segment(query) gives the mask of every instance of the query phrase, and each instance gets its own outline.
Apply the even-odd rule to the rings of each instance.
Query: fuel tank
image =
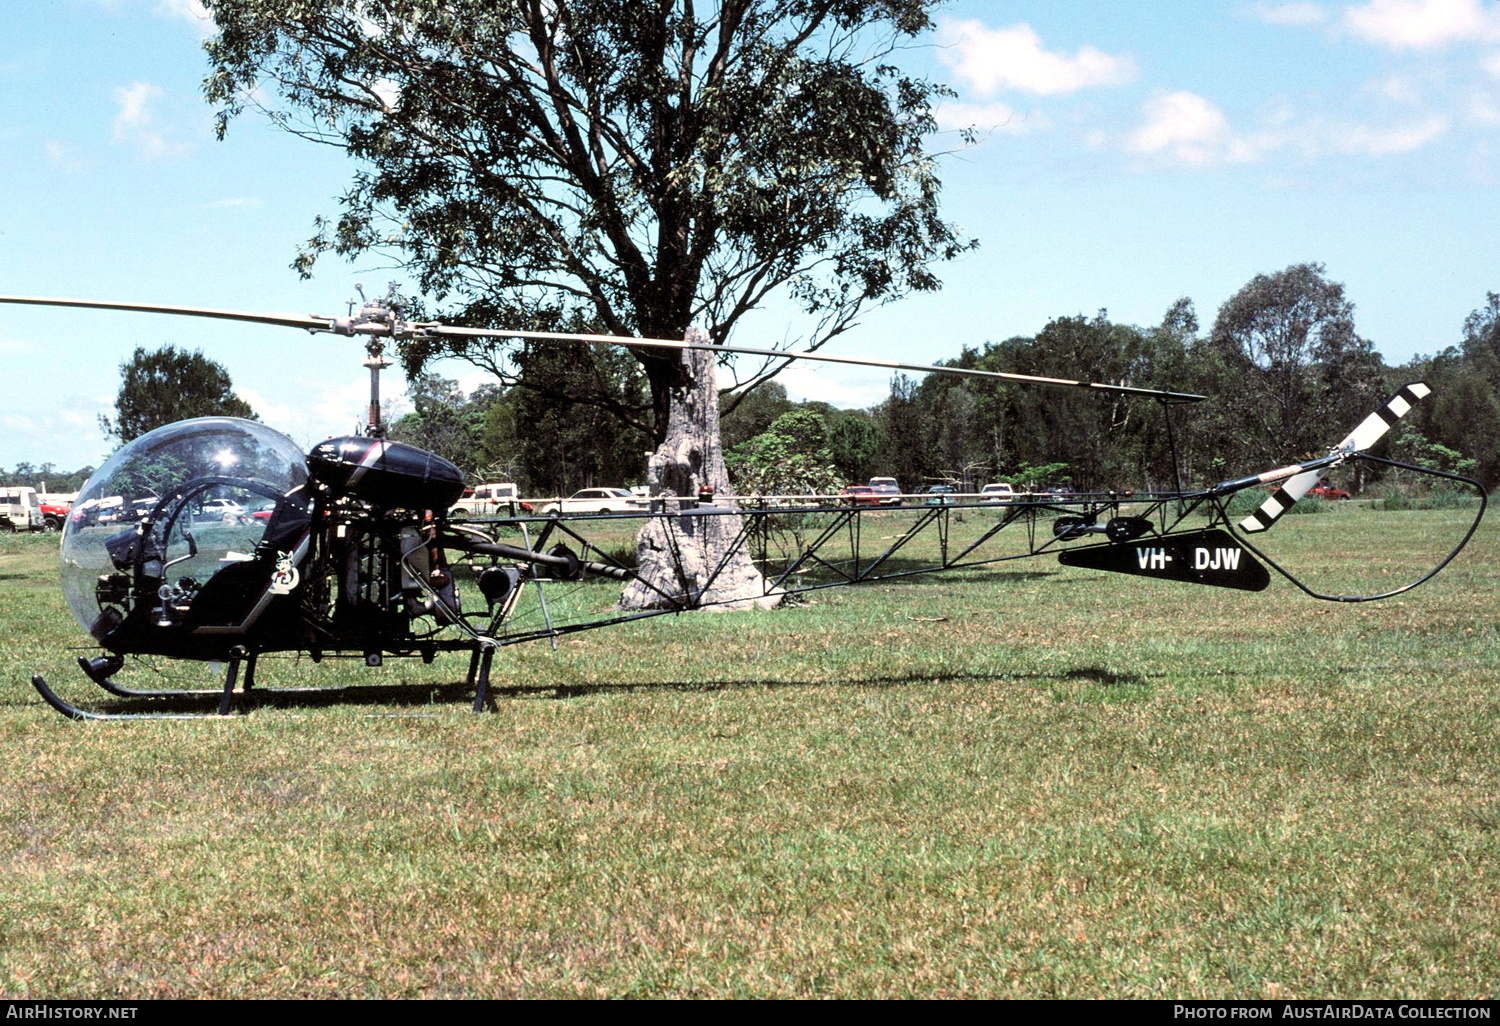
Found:
[[[310,476],[340,496],[352,496],[382,508],[446,511],[462,495],[465,477],[458,467],[440,456],[401,442],[357,436],[329,438],[313,447],[306,460]]]

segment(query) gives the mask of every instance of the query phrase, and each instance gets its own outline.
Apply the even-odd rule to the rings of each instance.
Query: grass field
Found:
[[[0,536],[0,733],[6,754],[0,816],[6,900],[0,903],[0,991],[10,997],[826,996],[843,997],[1493,997],[1500,988],[1499,529],[1487,524],[1453,568],[1413,593],[1371,606],[1315,603],[1279,579],[1258,596],[1063,569],[1047,558],[964,574],[819,593],[808,605],[775,612],[671,617],[509,650],[496,662],[497,713],[465,712],[462,657],[381,667],[264,659],[262,682],[420,684],[443,702],[266,708],[234,721],[78,724],[52,714],[25,682],[37,670],[83,705],[111,705],[69,665],[82,638],[56,589],[56,536]],[[1458,522],[1464,512],[1340,510],[1299,520],[1301,557],[1379,577],[1418,539]],[[187,663],[164,672],[213,684],[207,670]]]

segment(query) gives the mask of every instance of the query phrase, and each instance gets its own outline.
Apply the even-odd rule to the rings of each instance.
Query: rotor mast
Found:
[[[371,333],[366,340],[367,357],[361,364],[370,370],[370,398],[366,430],[366,436],[374,438],[384,438],[385,430],[381,415],[379,373],[393,362],[385,356],[383,335]],[[362,303],[358,319],[354,320],[351,300],[349,323],[353,325],[384,325],[388,327],[389,337],[396,339],[398,334],[400,302],[397,295],[397,283],[389,284],[386,300],[367,300],[361,285],[355,284]]]
[[[392,362],[384,356],[382,341],[377,336],[367,343],[368,356],[362,365],[370,369],[370,398],[366,434],[373,438],[384,438],[385,431],[381,416],[379,385],[379,373]]]

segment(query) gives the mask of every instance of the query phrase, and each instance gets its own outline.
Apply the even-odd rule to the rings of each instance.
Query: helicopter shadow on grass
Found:
[[[808,681],[789,679],[731,679],[700,681],[651,680],[586,684],[554,683],[506,685],[491,681],[485,707],[489,713],[501,712],[507,700],[572,700],[649,690],[708,693],[773,689],[891,689],[963,683],[1004,684],[1057,689],[1075,684],[1102,688],[1104,696],[1155,691],[1152,679],[1164,674],[1119,673],[1099,666],[1084,666],[1053,673],[1023,674],[1001,672],[941,674],[915,672],[895,675],[852,675],[838,680]],[[249,714],[261,709],[287,710],[344,707],[424,708],[438,715],[456,711],[473,701],[474,686],[462,681],[445,684],[369,684],[277,691],[273,686],[235,694],[233,705],[236,714]],[[219,694],[200,691],[177,696],[104,701],[93,708],[110,716],[144,714],[150,717],[212,715],[219,701]]]
[[[1026,674],[1002,672],[939,674],[917,672],[893,675],[852,676],[834,681],[808,681],[777,679],[698,681],[643,681],[596,684],[555,684],[540,686],[491,687],[490,693],[515,698],[538,696],[547,691],[556,699],[570,699],[647,690],[665,690],[706,693],[755,689],[803,689],[832,687],[846,689],[889,689],[964,683],[1011,684],[1034,687],[1053,687],[1082,684],[1110,690],[1154,690],[1153,679],[1164,678],[1166,674],[1119,673],[1099,666],[1086,666],[1053,673]]]
[[[894,586],[927,585],[1014,584],[1056,580],[1061,572],[1057,570],[1010,570],[990,566],[960,567],[944,570],[913,562],[909,570],[889,563],[882,565],[889,576],[882,575],[861,580],[854,584],[842,580],[802,585],[792,584],[792,595],[809,594],[845,587]],[[932,580],[939,575],[949,575],[943,580]],[[797,587],[806,587],[807,591],[797,591]]]

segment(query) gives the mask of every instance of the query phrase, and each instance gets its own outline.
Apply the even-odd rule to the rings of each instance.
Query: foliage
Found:
[[[826,427],[827,458],[840,480],[860,482],[888,474],[914,490],[936,479],[977,486],[980,477],[1036,486],[1066,483],[1079,490],[1200,486],[1285,462],[1279,419],[1261,417],[1252,378],[1261,371],[1202,335],[1192,303],[1183,298],[1171,305],[1159,325],[1146,329],[1112,323],[1105,314],[1054,319],[1037,334],[962,350],[950,366],[1153,385],[1206,394],[1208,402],[1171,407],[1171,433],[1156,402],[1103,396],[1081,390],[1027,388],[990,381],[933,376],[917,381],[897,375],[888,399],[872,410],[837,410],[821,402],[792,403],[777,382],[765,383],[725,418],[724,437],[740,445],[795,409],[818,415]],[[1462,472],[1493,485],[1500,477],[1500,399],[1487,377],[1498,298],[1466,321],[1464,343],[1383,373],[1384,380],[1341,400],[1317,399],[1320,432],[1309,452],[1318,454],[1406,382],[1424,380],[1434,393],[1414,408],[1380,448],[1395,458]],[[1335,382],[1351,380],[1313,358],[1304,369],[1316,395],[1330,395]],[[566,390],[586,398],[590,390],[586,365],[564,360]],[[1390,473],[1361,462],[1354,478],[1340,483],[1359,495]]]
[[[695,323],[722,344],[742,315],[779,293],[811,318],[806,340],[814,347],[848,329],[860,307],[939,287],[930,266],[971,246],[937,215],[938,179],[926,139],[936,128],[930,105],[945,90],[887,65],[887,55],[929,26],[934,0],[728,0],[701,7],[687,0],[649,4],[599,0],[323,0],[205,0],[220,32],[209,43],[208,100],[218,106],[220,132],[246,105],[267,97],[278,125],[345,150],[362,163],[335,222],[322,222],[295,265],[306,273],[321,252],[393,251],[427,294],[458,301],[444,319],[476,327],[547,328],[582,320],[611,333],[678,339]],[[640,352],[651,387],[650,426],[661,439],[678,361]],[[505,346],[456,344],[453,354],[503,373]],[[404,353],[409,368],[419,368],[439,351],[417,347]]]
[[[737,493],[744,495],[817,495],[834,493],[843,486],[827,446],[827,430],[823,416],[804,409],[797,409],[778,417],[767,430],[741,444],[726,454],[726,463]]]
[[[1440,443],[1428,441],[1414,426],[1406,425],[1399,429],[1392,447],[1392,458],[1419,466],[1454,474],[1466,475],[1472,473],[1477,461]]]
[[[471,397],[466,397],[456,382],[423,374],[409,384],[408,395],[415,409],[389,426],[389,436],[444,457],[471,476],[483,469],[478,458],[482,451],[480,444],[485,418],[496,396],[496,390],[478,391]]]
[[[1061,478],[1069,466],[1064,461],[1033,466],[1025,463],[1019,465],[1007,474],[1014,489],[1020,492],[1036,491]]]
[[[160,497],[186,479],[188,463],[176,453],[153,452],[138,455],[122,465],[115,471],[113,478],[115,490],[120,495],[132,500],[155,496]]]
[[[234,394],[229,374],[222,365],[203,356],[201,352],[188,352],[169,345],[152,352],[138,346],[131,359],[121,365],[122,381],[115,405],[117,416],[113,422],[100,415],[101,427],[123,445],[160,426],[190,418],[220,416],[259,419],[247,403]]]
[[[790,411],[794,405],[789,398],[785,387],[777,381],[769,381],[747,393],[731,408],[725,409],[721,414],[721,442],[726,451],[763,432],[781,415]]]
[[[526,385],[508,388],[485,385],[466,396],[455,381],[420,374],[407,389],[415,409],[391,425],[390,436],[436,453],[458,465],[473,482],[500,480],[515,482],[525,495],[566,495],[584,487],[641,481],[649,437],[641,430],[622,426],[589,399],[591,390],[626,394],[632,381],[638,394],[643,390],[643,378],[636,363],[619,354],[594,362],[575,359],[586,347],[578,343],[525,347],[515,357]],[[611,369],[621,380],[601,382],[598,376]]]
[[[881,449],[881,433],[873,418],[863,411],[845,411],[834,419],[828,431],[828,453],[839,474],[848,482],[859,483],[877,475],[879,457]]]
[[[1273,461],[1301,459],[1341,438],[1352,412],[1372,409],[1381,398],[1380,363],[1370,342],[1358,336],[1354,329],[1353,304],[1344,297],[1343,285],[1327,280],[1323,264],[1296,265],[1271,275],[1258,275],[1225,303],[1215,321],[1210,341],[1240,381],[1236,402]]]
[[[31,486],[40,492],[57,493],[78,492],[96,468],[89,466],[70,472],[59,471],[53,463],[49,462],[37,466],[27,461],[21,461],[9,472],[0,467],[0,486]]]
[[[523,383],[505,393],[516,423],[515,453],[520,475],[534,495],[567,495],[586,486],[615,486],[645,482],[645,452],[651,448],[652,438],[645,428],[611,416],[605,397],[631,397],[643,403],[646,393],[645,377],[638,363],[618,348],[595,352],[592,347],[579,343],[525,344],[512,355]]]
[[[881,454],[885,476],[893,476],[904,490],[914,491],[926,477],[933,464],[930,451],[933,415],[921,400],[918,384],[899,372],[892,378],[890,395],[876,411],[876,421],[883,433],[884,448]]]

